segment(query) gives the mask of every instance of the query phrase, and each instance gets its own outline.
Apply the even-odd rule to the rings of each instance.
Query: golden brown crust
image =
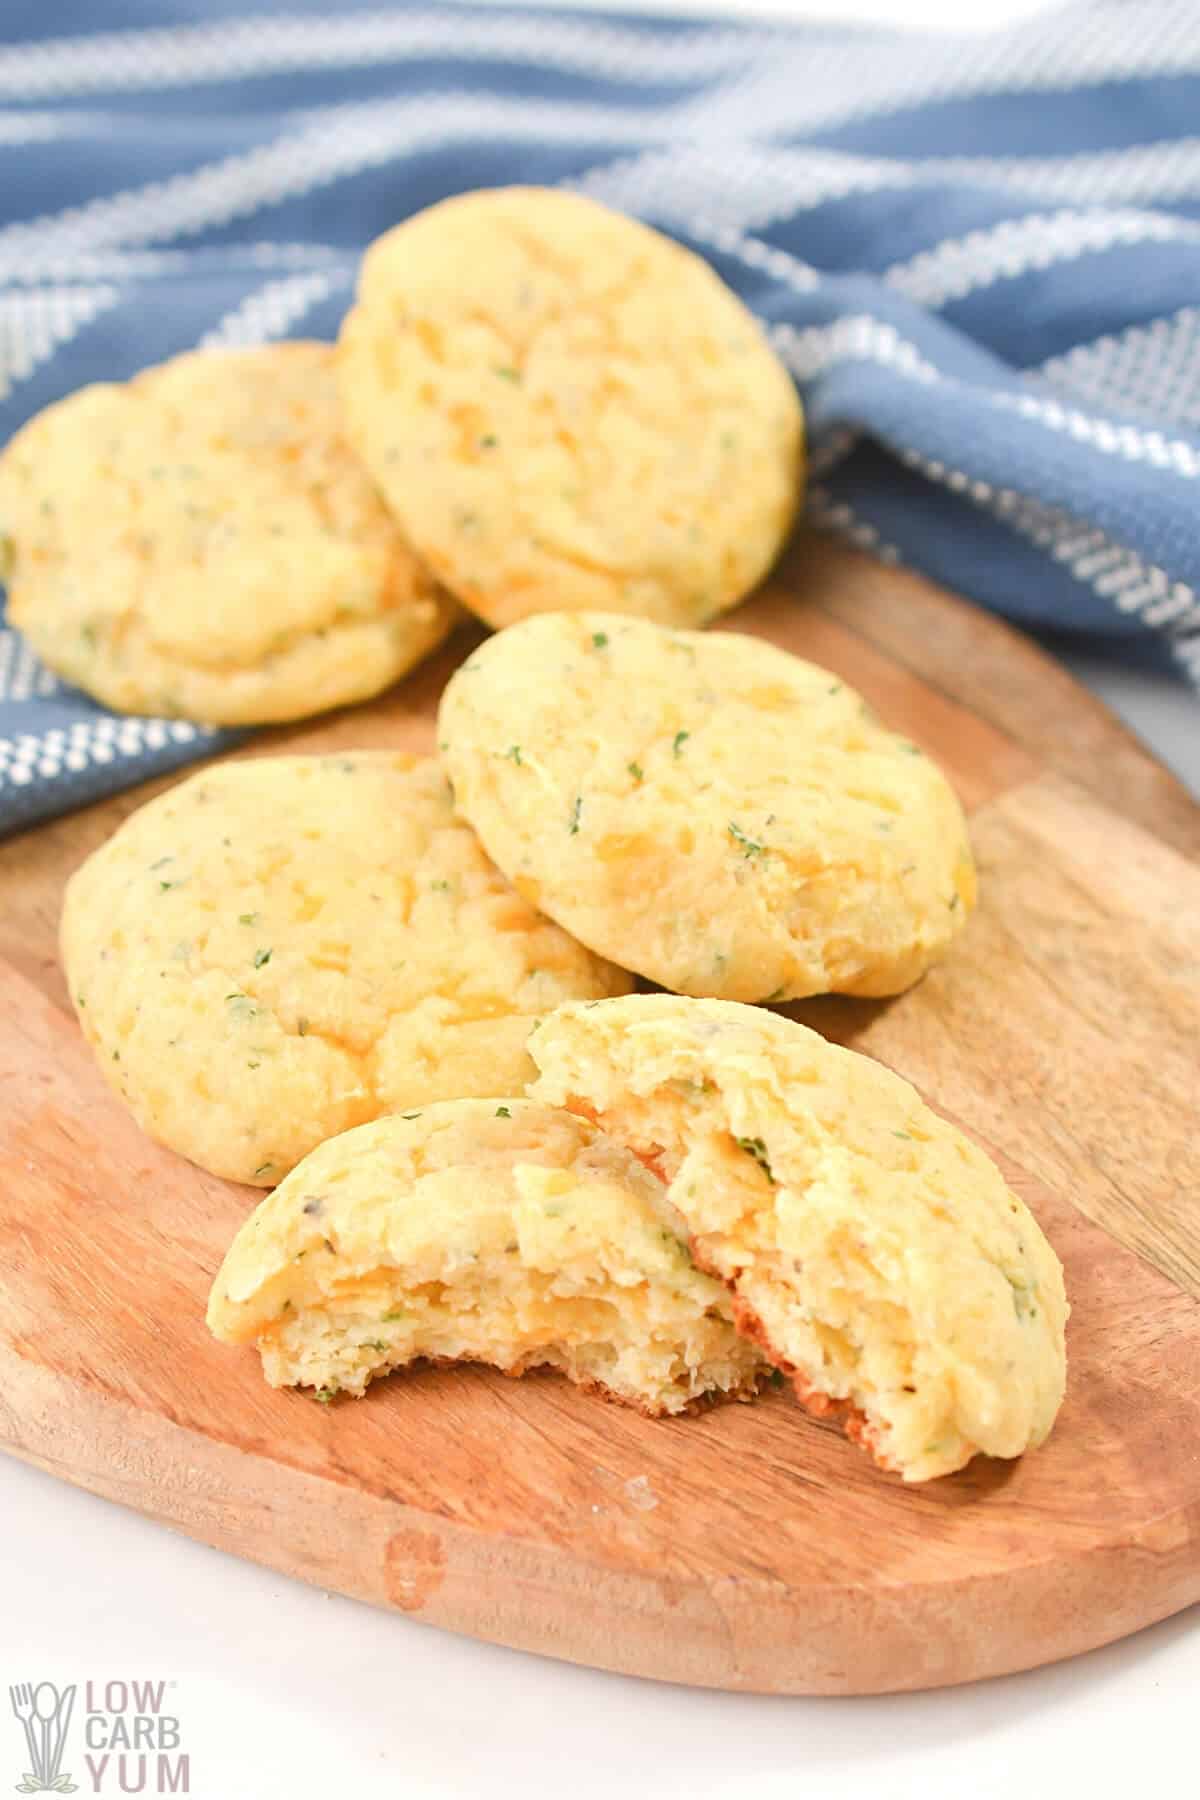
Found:
[[[838,1399],[817,1390],[795,1366],[774,1347],[761,1319],[740,1295],[735,1293],[732,1306],[734,1322],[740,1334],[756,1344],[779,1370],[787,1376],[800,1403],[811,1416],[841,1423],[847,1437],[871,1454],[878,1467],[886,1472],[897,1472],[896,1465],[883,1454],[879,1446],[877,1429],[862,1410],[847,1400]],[[716,1275],[715,1269],[697,1254],[692,1246],[693,1260],[708,1273]]]

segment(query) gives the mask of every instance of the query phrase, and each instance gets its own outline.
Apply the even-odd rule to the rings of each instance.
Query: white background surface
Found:
[[[696,1692],[603,1675],[480,1645],[307,1588],[227,1557],[8,1460],[0,1460],[0,1792],[11,1791],[26,1765],[22,1732],[7,1712],[4,1690],[11,1681],[165,1679],[191,1762],[191,1792],[204,1800],[350,1800],[380,1791],[401,1800],[535,1800],[562,1793],[567,1800],[774,1799],[994,1800],[1086,1790],[1090,1800],[1155,1788],[1172,1798],[1200,1791],[1191,1745],[1192,1708],[1200,1687],[1199,1609],[1125,1642],[1056,1668],[948,1692],[877,1700],[774,1700]],[[1081,657],[1075,665],[1200,789],[1200,707],[1185,691]],[[851,10],[836,0],[742,0],[743,11],[983,28],[1038,11],[1037,0],[859,0]],[[78,1752],[67,1763],[85,1794],[92,1790]],[[717,10],[661,0],[662,10]]]

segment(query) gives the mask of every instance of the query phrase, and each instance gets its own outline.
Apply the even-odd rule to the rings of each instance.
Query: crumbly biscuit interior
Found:
[[[730,1300],[720,1284],[693,1268],[685,1243],[660,1216],[661,1188],[629,1155],[571,1119],[541,1130],[545,1110],[517,1100],[496,1107],[473,1102],[429,1108],[426,1117],[450,1120],[451,1143],[393,1151],[397,1120],[383,1120],[325,1146],[258,1210],[215,1285],[209,1321],[222,1337],[257,1341],[268,1382],[313,1387],[323,1397],[362,1393],[371,1380],[419,1359],[483,1361],[513,1375],[544,1365],[652,1413],[678,1413],[707,1395],[750,1393],[766,1364],[733,1327]],[[288,1240],[263,1281],[259,1247],[266,1238],[279,1250],[281,1223]]]
[[[916,1482],[961,1468],[978,1452],[1013,1457],[1045,1439],[1062,1396],[1061,1334],[1066,1310],[1057,1260],[994,1168],[960,1136],[924,1135],[923,1117],[940,1135],[946,1130],[924,1110],[878,1119],[879,1161],[868,1160],[859,1145],[832,1137],[820,1119],[822,1096],[806,1117],[806,1095],[786,1111],[764,1104],[752,1084],[723,1083],[708,1070],[633,1082],[555,1043],[543,1051],[536,1033],[532,1049],[544,1073],[532,1092],[592,1119],[662,1177],[695,1260],[734,1290],[736,1320],[791,1377],[802,1402],[817,1416],[838,1416],[881,1466]],[[975,1222],[959,1204],[961,1190],[984,1179],[985,1168],[995,1184],[995,1218]]]

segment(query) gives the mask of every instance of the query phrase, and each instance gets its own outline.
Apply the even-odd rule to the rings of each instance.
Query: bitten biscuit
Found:
[[[398,678],[446,636],[457,611],[410,551],[341,434],[330,345],[295,342],[248,350],[190,352],[123,385],[91,385],[45,411],[19,432],[0,458],[0,539],[7,539],[9,615],[51,669],[118,711],[176,716],[224,726],[290,720],[370,697]]]
[[[663,1175],[698,1264],[728,1284],[739,1324],[792,1378],[801,1401],[816,1415],[837,1415],[882,1467],[917,1482],[961,1468],[977,1451],[1010,1458],[1043,1442],[1064,1393],[1066,1303],[1060,1264],[1031,1215],[984,1153],[926,1107],[912,1088],[888,1070],[770,1012],[720,1002],[637,996],[561,1009],[532,1033],[529,1048],[542,1073],[531,1094],[589,1116]]]
[[[366,253],[356,304],[342,328],[339,363],[347,432],[412,544],[450,589],[494,627],[542,611],[599,608],[697,625],[730,606],[755,585],[772,563],[794,519],[802,486],[803,418],[794,385],[751,314],[705,263],[661,234],[577,195],[533,187],[469,193],[434,206],[385,233]]]
[[[516,1100],[442,1102],[405,1117],[384,1118],[322,1144],[257,1210],[238,1232],[212,1288],[207,1323],[223,1342],[257,1344],[271,1385],[310,1385],[325,1400],[340,1392],[360,1396],[369,1380],[421,1358],[486,1362],[514,1376],[543,1364],[651,1414],[678,1413],[706,1396],[750,1395],[768,1365],[733,1327],[729,1297],[720,1284],[694,1269],[685,1244],[664,1215],[662,1184],[629,1153],[571,1114]]]
[[[749,1001],[779,1001],[830,991],[877,997],[902,991],[946,951],[975,902],[975,873],[962,810],[944,775],[915,747],[880,724],[855,692],[828,672],[748,635],[679,632],[606,613],[531,619],[486,641],[450,680],[440,706],[439,739],[461,811],[518,890],[591,948],[677,993]]]
[[[510,1094],[533,1073],[523,1045],[534,1016],[568,999],[626,992],[629,977],[587,952],[515,894],[453,811],[446,777],[433,761],[405,754],[359,753],[339,756],[263,758],[210,767],[141,808],[76,873],[67,887],[62,926],[63,962],[81,1024],[107,1077],[149,1134],[221,1176],[271,1187],[321,1140],[377,1116],[444,1098]]]

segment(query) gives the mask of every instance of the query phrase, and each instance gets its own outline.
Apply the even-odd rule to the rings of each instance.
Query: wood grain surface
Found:
[[[921,581],[808,537],[769,589],[729,620],[834,668],[946,766],[968,805],[981,866],[982,906],[950,959],[908,994],[887,1004],[827,999],[789,1009],[826,1033],[894,1066],[994,1153],[1064,1258],[1071,1301],[1069,1398],[1048,1446],[1013,1465],[981,1460],[951,1479],[908,1490],[781,1393],[685,1421],[649,1422],[545,1375],[514,1382],[478,1369],[420,1370],[329,1408],[264,1385],[255,1353],[218,1347],[202,1326],[206,1291],[230,1236],[256,1195],[206,1175],[146,1140],[102,1083],[70,1015],[54,949],[64,877],[153,788],[146,787],[0,844],[0,1443],[15,1454],[232,1552],[437,1624],[531,1650],[663,1679],[772,1692],[866,1693],[950,1683],[1038,1664],[1103,1643],[1200,1599],[1200,870],[1200,807],[1103,708],[1018,634]],[[265,733],[240,755],[314,746],[432,745],[432,712],[442,681],[473,640],[464,634],[416,678],[375,704],[298,729]]]

